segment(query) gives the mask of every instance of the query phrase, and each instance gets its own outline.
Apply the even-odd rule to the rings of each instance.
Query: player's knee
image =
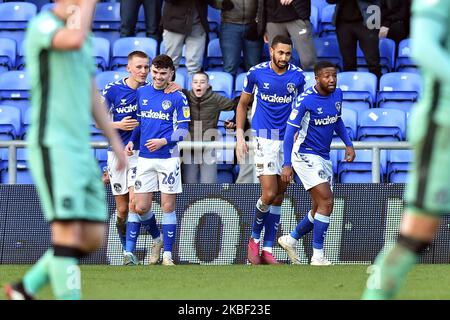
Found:
[[[175,203],[170,201],[162,203],[162,211],[166,213],[169,213],[174,211],[175,209]]]
[[[284,194],[278,194],[275,198],[272,203],[272,205],[281,205],[284,199]]]
[[[263,192],[262,199],[265,204],[272,204],[278,195],[276,191],[272,190],[267,190]]]
[[[317,211],[323,213],[330,213],[334,210],[333,209],[334,202],[332,197],[329,197],[331,198],[324,199],[320,201],[317,207]]]
[[[134,209],[136,209],[132,212],[138,213],[136,214],[142,215],[146,213],[150,208],[146,207],[148,206],[137,204],[135,204]]]
[[[117,215],[121,218],[126,218],[128,213],[128,206],[126,205],[118,205],[117,208]]]

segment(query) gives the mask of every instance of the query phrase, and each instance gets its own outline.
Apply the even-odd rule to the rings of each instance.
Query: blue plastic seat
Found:
[[[40,12],[50,10],[52,10],[55,5],[55,3],[51,2],[49,3],[47,3],[42,6],[40,10]]]
[[[16,69],[19,70],[24,70],[25,68],[25,41],[20,42],[22,43],[17,43],[17,50],[16,65]]]
[[[342,72],[338,73],[337,78],[337,84],[339,88],[343,91],[343,100],[352,101],[357,101],[366,103],[369,107],[373,106],[373,105],[376,100],[377,82],[377,78],[374,74],[367,72],[354,72],[351,71],[347,72]]]
[[[361,111],[362,110],[367,110],[369,109],[369,105],[367,103],[359,101],[346,101],[344,100],[342,105],[342,109],[351,109],[357,112]]]
[[[11,70],[15,67],[16,63],[16,44],[15,40],[7,38],[0,38],[0,73]]]
[[[22,2],[7,2],[3,3],[0,3],[0,37],[3,37],[13,39],[18,43],[20,43],[23,41],[25,34],[25,30],[29,20],[36,15],[37,9],[36,5],[32,3]]]
[[[305,79],[305,84],[304,88],[306,91],[306,89],[311,87],[315,85],[316,83],[315,76],[314,72],[303,72]]]
[[[121,22],[120,13],[120,3],[116,2],[101,2],[97,3],[93,19],[92,30],[120,30],[120,20]]]
[[[388,154],[388,158],[387,171],[388,182],[395,183],[406,183],[407,174],[411,167],[411,165],[414,161],[414,152],[411,150],[390,150]]]
[[[338,42],[336,38],[330,37],[325,38],[314,38],[314,42],[316,50],[317,60],[320,61],[328,61],[333,63],[341,70],[343,70],[343,64]]]
[[[22,71],[11,71],[0,74],[0,105],[11,105],[16,106],[21,108],[23,113],[28,107],[29,105],[29,94],[30,86],[29,79],[26,72]]]
[[[112,52],[111,70],[116,70],[120,68],[124,68],[128,62],[128,54],[132,52],[137,50],[145,52],[150,58],[150,62],[157,54],[157,50],[158,44],[156,40],[152,38],[128,37],[124,37],[126,38],[121,38],[114,42]]]
[[[123,71],[107,71],[99,73],[95,76],[97,87],[101,92],[105,87],[106,85],[112,82],[115,82],[123,78],[128,76],[128,73]]]
[[[208,44],[207,49],[207,60],[208,70],[218,69],[218,68],[222,69],[223,67],[223,61],[219,38],[211,40]]]
[[[361,141],[378,141],[382,140],[389,141],[401,141],[406,139],[406,115],[404,111],[384,108],[377,108],[358,112],[358,130],[357,139]]]
[[[224,126],[225,121],[233,119],[235,115],[235,111],[234,110],[231,110],[227,111],[222,111],[220,112],[218,121],[217,126],[223,128]]]
[[[94,37],[93,40],[93,56],[95,57],[96,61],[97,69],[100,71],[105,71],[109,68],[110,58],[110,44],[108,39],[98,37]]]
[[[238,74],[235,81],[234,93],[234,97],[240,96],[243,89],[244,81],[247,73],[243,72],[243,73]]]
[[[345,154],[345,150],[338,150],[338,166],[337,171],[340,183],[372,183],[372,149],[357,149],[356,152],[356,159],[352,162],[348,162],[344,161]],[[386,172],[387,164],[386,166],[387,158],[387,154],[386,150],[381,150],[380,155],[380,181],[383,181],[383,177]]]
[[[311,9],[310,20],[312,27],[313,32],[316,36],[317,35],[319,34],[320,24],[319,10],[316,6],[312,5],[311,4]]]
[[[234,80],[231,74],[225,72],[217,71],[207,71],[209,78],[209,82],[211,86],[213,91],[225,96],[225,97],[232,98],[233,96]],[[188,82],[188,88],[192,88],[192,77],[189,77]]]
[[[335,27],[333,23],[333,16],[335,11],[336,5],[332,4],[334,5],[328,5],[322,8],[321,14],[320,31],[320,35],[321,37],[325,36],[329,34],[333,34],[336,32]]]
[[[319,13],[321,12],[323,8],[327,6],[329,4],[325,1],[327,0],[311,0],[311,4],[318,8],[319,9]]]
[[[0,140],[13,140],[18,139],[22,130],[21,125],[22,121],[21,120],[21,111],[19,108],[12,106],[0,105]]]
[[[380,89],[377,100],[380,107],[384,107],[385,102],[391,101],[414,102],[418,99],[421,93],[422,89],[422,78],[419,74],[415,73],[397,72],[394,72],[383,75],[380,80]]]
[[[403,40],[399,43],[398,50],[397,58],[396,59],[395,70],[401,72],[416,72],[417,70],[417,66],[413,60],[411,58],[411,39],[408,38]]]
[[[35,4],[31,3],[16,1],[18,2],[10,2],[0,3],[0,30],[25,30],[29,20],[35,16],[37,12],[37,8]]]
[[[391,39],[385,38],[381,38],[379,42],[380,64],[382,69],[382,73],[386,73],[390,72],[394,70],[395,52],[395,42]],[[358,70],[362,70],[367,71],[368,66],[366,60],[358,42],[357,51],[357,62]]]
[[[385,108],[401,110],[404,111],[409,117],[409,114],[412,110],[414,106],[415,103],[411,101],[388,101],[380,103],[380,108]]]
[[[207,19],[209,26],[210,31],[213,32],[218,33],[220,29],[221,21],[221,10],[216,9],[211,7],[212,6],[208,6]]]

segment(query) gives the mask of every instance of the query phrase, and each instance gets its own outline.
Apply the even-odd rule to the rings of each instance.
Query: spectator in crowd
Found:
[[[191,140],[198,141],[207,141],[214,137],[218,137],[217,126],[220,112],[226,110],[232,110],[236,107],[237,102],[213,92],[209,82],[209,75],[202,71],[198,71],[193,75],[191,91],[183,90],[189,101],[191,116],[191,120],[189,129]],[[215,150],[202,150],[205,152],[191,152],[189,157],[184,154],[183,183],[217,183],[217,168]],[[230,129],[234,127],[234,123],[227,121],[225,126]]]
[[[213,0],[165,0],[162,19],[163,35],[163,44],[165,48],[165,53],[173,59],[174,67],[178,69],[183,50],[183,45],[186,45],[186,66],[190,75],[192,75],[201,69],[204,56],[207,37],[209,30],[207,18],[207,7],[208,3],[212,4]]]
[[[245,70],[248,71],[251,67],[260,63],[262,52],[263,42],[263,38],[257,34],[256,17],[258,2],[255,0],[215,0],[214,7],[222,10],[221,16],[220,45],[223,57],[224,71],[236,76],[237,72],[242,60],[241,54],[243,50]]]
[[[336,5],[333,21],[336,27],[336,31],[341,55],[343,59],[343,65],[344,71],[357,71],[357,45],[358,41],[367,63],[369,72],[374,73],[379,79],[381,76],[381,72],[379,48],[379,37],[378,39],[379,28],[376,24],[376,20],[371,10],[367,10],[369,6],[374,5],[380,6],[380,0],[327,0],[327,3]]]
[[[162,0],[121,0],[120,13],[121,18],[120,37],[131,37],[136,35],[136,25],[140,6],[143,4],[145,15],[146,36],[159,41],[161,40],[161,35],[159,29],[161,14]]]
[[[411,10],[412,0],[381,0],[381,27],[379,33],[379,38],[389,38],[395,41],[397,47],[401,40],[405,39],[409,37]]]
[[[300,63],[303,70],[312,70],[316,61],[316,53],[313,38],[312,26],[310,22],[311,8],[311,0],[258,0],[258,12],[257,16],[259,33],[265,28],[265,41],[271,44],[275,36],[280,35],[289,36],[292,40],[294,47],[300,58]]]

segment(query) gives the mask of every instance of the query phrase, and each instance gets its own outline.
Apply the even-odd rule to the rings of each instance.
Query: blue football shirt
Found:
[[[352,145],[347,133],[341,117],[342,105],[342,91],[338,88],[332,93],[327,96],[323,96],[319,94],[314,86],[307,89],[304,93],[297,97],[295,105],[288,119],[287,124],[300,129],[297,143],[300,143],[298,151],[301,153],[313,154],[318,155],[327,160],[330,160],[330,147],[335,130],[347,145]]]
[[[292,109],[292,106],[296,96],[303,92],[305,82],[302,69],[290,63],[287,69],[282,75],[277,74],[271,67],[271,62],[264,62],[251,68],[248,72],[244,81],[243,92],[250,94],[254,93],[255,97],[252,109],[252,130],[256,136],[274,140],[283,140],[286,126],[286,122]]]
[[[145,145],[148,139],[153,139],[165,138],[168,140],[178,140],[178,137],[173,137],[173,134],[181,123],[190,121],[190,109],[187,98],[180,90],[172,93],[164,93],[164,89],[156,89],[150,84],[141,87],[137,89],[137,115],[140,126],[139,156],[146,158],[154,158],[163,159],[170,158],[175,151],[178,154],[177,144],[172,142],[153,152],[150,152]]]

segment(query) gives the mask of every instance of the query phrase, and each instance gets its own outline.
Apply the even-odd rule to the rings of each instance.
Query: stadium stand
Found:
[[[15,67],[16,63],[16,44],[15,40],[7,38],[0,38],[0,73],[1,73],[12,70]]]
[[[337,161],[337,169],[338,181],[342,183],[372,183],[372,149],[366,150],[357,150],[355,159],[353,162],[349,162],[343,161],[345,157],[345,150],[338,150]],[[386,172],[386,165],[387,153],[385,149],[380,152],[380,181],[383,182],[384,181],[383,177]]]
[[[97,87],[100,91],[109,83],[117,81],[124,77],[128,76],[128,73],[124,71],[107,71],[99,73],[95,76],[96,80]]]
[[[112,50],[111,70],[126,70],[126,66],[128,62],[128,54],[135,50],[139,50],[145,52],[150,58],[150,62],[157,54],[157,50],[158,44],[156,40],[152,38],[132,37],[126,37],[115,41],[113,45]]]
[[[103,37],[108,39],[112,43],[120,37],[119,31],[121,18],[120,17],[120,2],[101,2],[97,3],[95,13],[93,20],[92,31],[96,37]]]
[[[401,141],[406,139],[406,116],[405,112],[401,110],[382,108],[376,108],[358,112],[358,127],[357,140],[362,141]]]
[[[110,50],[111,50],[109,41],[108,40],[104,38],[94,37],[93,40],[93,54],[95,58],[98,71],[105,71],[109,69],[110,57]]]
[[[401,103],[405,103],[409,106],[418,99],[422,91],[422,80],[420,75],[416,73],[396,72],[391,72],[382,76],[380,80],[380,88],[378,94],[377,101],[379,107],[391,108],[391,104],[393,101],[395,106]]]
[[[387,176],[388,182],[393,183],[406,183],[407,177],[408,172],[414,160],[414,154],[412,150],[389,150],[388,154],[387,171]]]
[[[22,42],[25,34],[25,30],[29,20],[36,15],[37,11],[36,5],[32,3],[20,2],[5,2],[0,4],[0,37],[3,37],[13,39],[18,43]]]
[[[337,84],[339,88],[343,91],[343,100],[350,102],[362,102],[367,103],[369,107],[373,106],[376,100],[377,82],[377,77],[373,74],[366,72],[353,72],[344,72],[338,73],[337,78]]]

